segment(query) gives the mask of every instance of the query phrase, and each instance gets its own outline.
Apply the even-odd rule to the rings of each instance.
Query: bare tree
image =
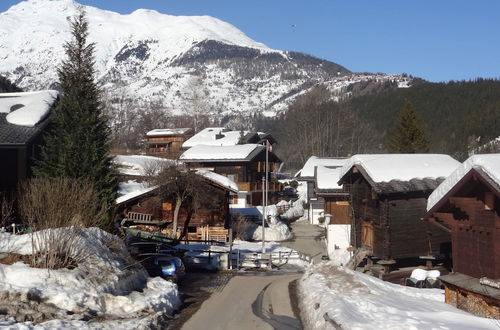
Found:
[[[204,87],[202,78],[199,75],[190,77],[186,86],[186,89],[182,95],[186,105],[185,112],[193,119],[194,131],[196,132],[213,123],[210,120],[213,109],[208,100],[210,95],[209,91]]]

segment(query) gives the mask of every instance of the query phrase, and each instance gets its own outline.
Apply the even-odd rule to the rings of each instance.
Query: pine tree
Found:
[[[425,128],[417,115],[414,105],[410,102],[406,101],[399,118],[389,136],[389,150],[394,153],[425,153],[429,151],[429,142]]]
[[[117,175],[110,156],[110,131],[104,112],[100,89],[94,80],[95,73],[94,64],[94,55],[95,44],[88,42],[88,23],[85,16],[83,11],[70,20],[72,39],[63,46],[67,56],[58,69],[58,73],[61,90],[61,95],[58,103],[51,115],[51,126],[44,138],[45,143],[41,151],[41,156],[35,167],[34,171],[37,176],[54,177],[68,177],[92,183],[97,194],[103,206],[112,211],[117,194]]]

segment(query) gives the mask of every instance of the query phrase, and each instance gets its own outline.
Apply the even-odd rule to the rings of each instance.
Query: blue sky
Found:
[[[363,72],[407,73],[432,81],[443,81],[482,78],[500,78],[500,0],[467,1],[459,0],[311,0],[151,0],[80,0],[81,3],[126,14],[140,8],[154,9],[162,13],[177,15],[209,15],[231,23],[255,40],[275,49],[300,51],[335,62],[352,71]],[[20,0],[0,0],[0,11],[4,11]]]

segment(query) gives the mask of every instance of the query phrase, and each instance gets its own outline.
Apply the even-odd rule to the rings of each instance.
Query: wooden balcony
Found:
[[[246,191],[253,192],[262,191],[262,182],[239,182],[237,184],[240,191]],[[282,183],[276,182],[269,182],[269,191],[281,191],[283,187]]]

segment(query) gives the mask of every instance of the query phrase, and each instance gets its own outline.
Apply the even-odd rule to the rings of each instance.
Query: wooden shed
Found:
[[[450,245],[450,234],[444,230],[423,222],[421,218],[426,212],[427,197],[460,163],[447,155],[415,154],[380,154],[378,155],[354,155],[346,164],[341,171],[339,184],[344,184],[349,192],[353,213],[352,234],[351,243],[358,248],[362,247],[368,250],[368,256],[385,261],[390,261],[413,258],[417,258],[421,256],[447,253]]]
[[[314,191],[317,197],[323,201],[323,216],[331,215],[329,224],[334,224],[349,225],[352,223],[349,199],[349,193],[342,185],[338,185],[338,181],[341,167],[331,166],[317,166],[315,170],[315,183],[316,187]]]
[[[423,217],[425,221],[445,230],[451,233],[453,262],[453,273],[442,277],[446,292],[446,301],[455,306],[484,317],[500,318],[500,154],[475,155],[467,160],[434,191],[430,197],[427,205],[428,213]]]

